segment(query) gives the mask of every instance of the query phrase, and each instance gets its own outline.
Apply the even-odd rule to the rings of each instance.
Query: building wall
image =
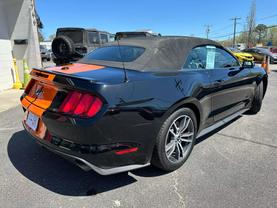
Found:
[[[13,84],[12,67],[12,59],[11,50],[12,50],[11,46],[11,42],[10,40],[0,39],[0,90],[12,88]]]
[[[22,60],[25,59],[28,64],[30,69],[35,67],[37,68],[41,67],[41,58],[40,53],[37,26],[34,9],[34,0],[0,0],[0,66],[0,90],[6,89],[12,87],[12,83],[13,77],[11,72],[12,62],[12,57],[16,58],[19,65],[19,72],[21,80],[23,79],[23,73]],[[23,44],[19,45],[14,43],[14,40],[21,40],[26,39],[28,44]]]
[[[8,5],[6,4],[9,2],[1,1],[0,2],[0,53],[0,90],[11,88],[13,84],[12,71],[11,69],[12,65],[12,56],[11,39],[10,41],[11,35],[11,29],[14,25],[16,23],[12,24],[12,21],[9,23],[8,15],[7,14],[6,9]]]
[[[12,40],[12,45],[14,56],[17,60],[19,60],[26,59],[30,69],[35,67],[37,68],[41,67],[41,59],[39,47],[38,33],[37,28],[34,9],[33,1],[31,0],[24,0],[20,11],[13,31],[11,35],[11,39],[13,40],[22,39],[27,39],[29,44],[25,45],[16,45]],[[12,0],[15,1],[19,1],[17,0]]]

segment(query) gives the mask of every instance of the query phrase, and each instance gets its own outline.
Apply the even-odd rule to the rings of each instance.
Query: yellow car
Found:
[[[249,61],[253,62],[254,60],[253,54],[252,56],[250,53],[242,52],[234,48],[228,47],[227,49],[241,62],[245,61]]]

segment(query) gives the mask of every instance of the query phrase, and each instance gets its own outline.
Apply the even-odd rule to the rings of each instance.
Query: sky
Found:
[[[209,37],[213,39],[227,39],[233,31],[233,23],[230,19],[233,17],[240,17],[237,26],[237,31],[242,31],[253,0],[161,0],[157,1],[145,0],[123,0],[119,1],[115,0],[43,0],[36,0],[36,9],[43,23],[44,27],[42,31],[46,39],[51,35],[55,34],[57,27],[74,27],[95,28],[113,33],[120,31],[130,31],[148,29],[163,35],[185,35],[202,37],[206,36],[205,30],[205,25],[211,25],[211,29]],[[256,24],[262,23],[268,25],[277,25],[277,0],[256,0]]]

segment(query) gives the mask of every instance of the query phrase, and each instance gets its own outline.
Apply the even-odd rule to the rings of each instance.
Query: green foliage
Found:
[[[256,38],[258,43],[261,43],[262,39],[266,36],[267,28],[267,26],[263,24],[258,24],[255,28],[255,33],[257,34]]]
[[[53,34],[49,36],[48,39],[48,40],[52,41],[55,37],[55,34]]]
[[[256,44],[257,43],[261,44],[265,46],[269,43],[267,42],[272,42],[273,47],[274,46],[277,46],[277,25],[273,26],[267,26],[264,24],[260,24],[256,26],[254,31],[253,34],[254,38],[253,38],[251,43],[252,43],[254,47]],[[246,31],[239,33],[236,37],[236,42],[239,43],[247,43],[248,39],[248,31]],[[231,39],[227,39],[219,42],[225,46],[232,46],[232,41]]]
[[[39,42],[43,42],[44,40],[44,36],[41,29],[38,29],[38,34]]]

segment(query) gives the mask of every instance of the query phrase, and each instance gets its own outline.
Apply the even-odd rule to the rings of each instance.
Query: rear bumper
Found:
[[[108,175],[115,174],[128,171],[145,167],[151,164],[149,163],[148,163],[140,165],[133,164],[135,165],[129,165],[111,168],[104,169],[99,167],[80,157],[79,157],[62,152],[58,150],[52,149],[45,145],[41,143],[39,144],[41,145],[47,149],[61,156],[70,161],[81,168],[86,171],[91,170],[92,170],[96,172],[101,175]]]
[[[101,159],[99,161],[99,158],[106,158],[104,159],[108,161],[114,160],[111,157],[111,152],[101,152],[101,151],[97,153],[96,152],[88,154],[88,152],[84,153],[81,152],[81,150],[75,152],[64,146],[57,144],[57,139],[59,138],[56,138],[56,140],[52,142],[48,140],[39,138],[30,132],[24,121],[23,122],[23,126],[28,134],[35,138],[36,142],[41,146],[47,149],[52,152],[57,154],[68,160],[81,168],[86,171],[90,170],[94,170],[96,172],[101,175],[109,175],[119,173],[136,169],[144,167],[150,165],[150,161],[143,164],[136,164],[120,165],[112,167],[107,167],[101,166]],[[104,148],[99,145],[94,147],[96,148],[94,149],[99,149]],[[98,165],[91,161],[95,161],[95,159],[98,160]],[[94,160],[91,159],[93,156]],[[122,156],[125,157],[127,156]],[[104,160],[103,161],[105,164]]]

